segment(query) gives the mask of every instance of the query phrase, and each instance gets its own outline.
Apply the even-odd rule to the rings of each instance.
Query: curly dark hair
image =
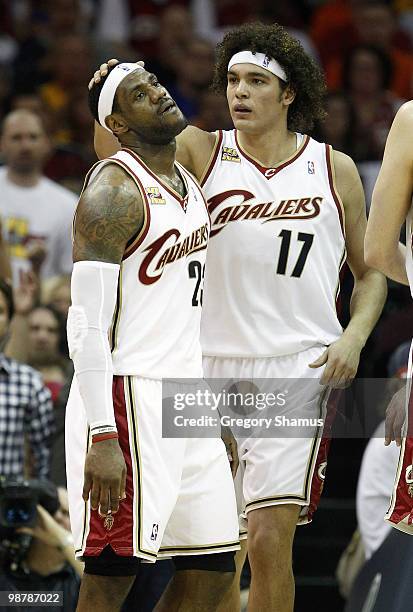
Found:
[[[284,28],[277,24],[247,23],[228,32],[217,46],[217,58],[212,86],[217,93],[225,93],[227,86],[227,69],[229,61],[235,53],[245,50],[255,52],[264,53],[278,61],[286,73],[288,82],[279,81],[284,90],[288,84],[295,92],[296,96],[288,111],[287,125],[290,131],[306,132],[311,130],[315,122],[323,119],[325,115],[323,101],[326,89],[323,74],[317,65],[305,52],[299,41],[290,35]]]

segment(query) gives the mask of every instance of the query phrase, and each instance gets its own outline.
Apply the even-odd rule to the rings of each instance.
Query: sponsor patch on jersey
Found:
[[[240,163],[240,158],[236,149],[234,148],[224,146],[222,149],[222,153],[221,160],[223,161],[227,161]]]
[[[147,187],[146,190],[147,195],[151,204],[166,204],[166,200],[163,198],[161,193],[159,187]]]

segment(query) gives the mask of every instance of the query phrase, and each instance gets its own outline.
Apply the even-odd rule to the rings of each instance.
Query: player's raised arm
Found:
[[[68,323],[68,335],[69,351],[74,364],[76,378],[85,409],[93,443],[86,458],[83,497],[86,502],[91,491],[91,505],[93,509],[100,508],[101,515],[117,511],[125,490],[126,467],[119,444],[113,406],[112,393],[113,369],[108,334],[115,308],[120,264],[128,240],[138,231],[143,222],[143,203],[138,189],[131,178],[119,167],[114,164],[109,164],[101,170],[94,182],[83,192],[78,205],[75,222],[73,255],[75,262],[72,275],[72,304],[69,310]]]
[[[413,102],[409,101],[400,108],[395,118],[387,139],[382,166],[374,189],[365,241],[365,258],[368,265],[379,270],[395,281],[408,285],[405,265],[406,255],[406,247],[399,242],[401,228],[406,218],[411,205],[413,189],[413,152],[412,145],[413,123]]]

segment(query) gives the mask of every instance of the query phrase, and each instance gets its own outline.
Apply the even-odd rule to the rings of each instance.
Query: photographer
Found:
[[[60,501],[55,486],[47,481],[25,481],[21,479],[9,480],[0,483],[0,591],[19,592],[30,591],[63,592],[62,612],[73,612],[76,608],[81,575],[84,565],[75,560],[72,539],[69,531],[63,490]],[[14,610],[39,610],[44,608],[22,605]]]

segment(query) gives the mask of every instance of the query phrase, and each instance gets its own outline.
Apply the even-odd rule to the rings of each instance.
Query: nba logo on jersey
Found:
[[[157,524],[153,524],[152,530],[151,537],[150,536],[151,541],[155,541],[157,538],[159,529],[159,525]]]
[[[308,174],[310,174],[314,175],[315,173],[315,166],[313,161],[308,161]]]

